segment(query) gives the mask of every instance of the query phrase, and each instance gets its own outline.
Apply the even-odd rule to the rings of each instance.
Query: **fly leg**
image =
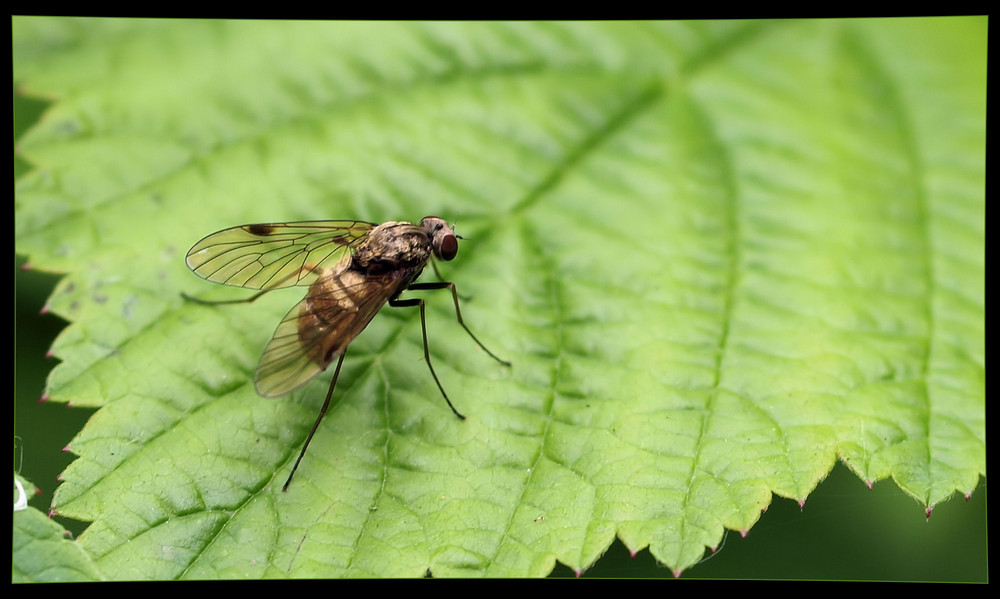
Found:
[[[221,305],[234,304],[251,303],[269,291],[279,288],[289,286],[289,281],[305,272],[313,272],[316,268],[307,266],[288,274],[282,278],[271,282],[266,289],[262,290],[250,297],[242,299],[213,301],[196,298],[181,291],[181,296],[187,301],[204,305]]]
[[[501,364],[505,366],[511,366],[510,362],[499,358],[482,343],[475,336],[464,322],[462,318],[459,306],[459,295],[456,287],[453,282],[430,282],[426,283],[413,283],[406,289],[411,290],[429,290],[450,288],[452,292],[456,313],[457,319],[459,323],[480,348],[484,350],[488,355]],[[423,324],[423,308],[421,304],[421,308],[422,326]],[[425,334],[425,353],[426,351],[426,332]],[[391,299],[389,305],[394,305]],[[403,300],[412,302],[415,300]]]
[[[433,368],[429,353],[425,320],[425,312],[424,301],[421,299],[410,299],[402,300],[395,298],[390,298],[389,305],[393,307],[408,307],[419,306],[420,312],[425,360],[432,375],[443,397],[454,414],[462,420],[467,418],[459,412],[450,401]]]
[[[430,262],[435,274],[440,282],[445,282],[444,278],[441,274],[438,268],[437,264],[437,260],[433,259],[433,255]],[[472,298],[472,296],[464,295],[460,295],[461,301],[470,301]]]
[[[247,298],[242,299],[213,301],[211,300],[206,300],[194,297],[182,292],[181,295],[184,300],[199,304],[212,306],[216,305],[239,304],[252,302],[266,293],[271,290],[263,290]]]
[[[425,360],[432,375],[443,397],[455,415],[464,420],[465,416],[458,412],[449,399],[434,370],[430,359],[426,328],[425,309],[424,301],[418,298],[402,300],[394,297],[389,300],[389,305],[393,307],[411,307],[418,306],[420,310],[421,324]],[[476,343],[493,358],[505,366],[511,366],[510,362],[500,359],[481,343],[463,322],[460,311],[457,291],[454,284],[450,282],[440,282],[436,283],[418,283],[412,284],[406,289],[413,290],[426,290],[450,288],[454,299],[456,313],[459,323]]]
[[[317,430],[329,406],[336,383],[340,373],[342,364],[346,355],[346,348],[341,354],[326,397],[320,412],[314,424],[288,477],[281,490],[286,493],[292,478],[305,454],[308,446]]]

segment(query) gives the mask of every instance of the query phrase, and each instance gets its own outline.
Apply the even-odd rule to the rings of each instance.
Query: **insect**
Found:
[[[260,359],[254,378],[256,392],[265,397],[279,397],[299,389],[329,367],[334,359],[338,360],[326,399],[282,490],[286,491],[329,405],[349,344],[363,331],[386,302],[393,307],[419,307],[425,359],[433,378],[450,409],[459,419],[466,419],[453,405],[433,369],[428,348],[423,299],[399,299],[404,290],[451,289],[458,321],[472,339],[498,363],[511,366],[484,346],[462,320],[457,289],[453,282],[415,283],[429,259],[437,273],[433,258],[449,261],[456,257],[459,237],[443,219],[428,215],[418,225],[409,222],[315,221],[244,225],[218,231],[197,242],[187,254],[186,263],[197,275],[214,282],[261,291],[245,299],[212,302],[183,295],[190,301],[213,305],[251,302],[271,290],[296,286],[309,287],[305,297],[282,318]]]

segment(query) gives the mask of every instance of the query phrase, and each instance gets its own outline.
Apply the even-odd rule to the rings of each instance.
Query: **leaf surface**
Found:
[[[16,181],[15,246],[38,268],[68,273],[50,300],[50,308],[72,322],[52,348],[62,361],[48,380],[51,399],[101,408],[70,445],[78,458],[65,472],[53,506],[63,516],[94,522],[77,541],[109,579],[380,576],[545,576],[557,560],[580,573],[596,561],[617,535],[632,552],[645,548],[677,574],[695,564],[730,530],[750,530],[775,494],[803,502],[839,458],[867,483],[891,477],[926,508],[975,488],[985,472],[984,199],[986,19],[562,23],[355,23],[14,18],[14,79],[23,93],[52,98],[51,106],[16,149],[35,169]],[[186,249],[214,230],[246,223],[322,219],[417,220],[431,213],[457,223],[461,251],[441,272],[464,295],[463,318],[482,341],[514,367],[497,365],[458,328],[449,294],[426,292],[431,360],[465,421],[454,418],[425,369],[417,311],[386,309],[352,345],[329,410],[287,494],[279,492],[327,391],[329,373],[285,399],[261,399],[251,385],[259,353],[302,290],[273,291],[250,305],[208,307],[182,301],[181,292],[208,299],[235,299],[249,294],[201,281],[183,265]]]

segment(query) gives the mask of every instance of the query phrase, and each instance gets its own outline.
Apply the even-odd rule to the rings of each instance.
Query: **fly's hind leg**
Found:
[[[270,282],[267,288],[247,298],[231,300],[219,300],[217,301],[200,299],[181,292],[181,296],[187,301],[204,305],[221,305],[251,303],[266,293],[275,289],[286,287],[288,282],[294,278],[298,278],[302,273],[315,271],[315,267],[311,266],[305,266],[290,273],[279,279]]]
[[[206,300],[194,297],[182,292],[180,294],[184,300],[203,305],[213,306],[218,305],[237,304],[250,303],[262,296],[270,290],[263,290],[247,298],[231,300]]]
[[[282,491],[286,492],[295,473],[306,452],[307,448],[318,428],[330,404],[333,392],[339,376],[344,359],[346,356],[346,347],[341,354],[328,391],[320,412],[316,419],[314,424],[307,437],[300,452],[286,481],[282,487]]]

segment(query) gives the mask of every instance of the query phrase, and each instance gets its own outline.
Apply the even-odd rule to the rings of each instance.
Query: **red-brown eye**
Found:
[[[457,240],[455,235],[446,235],[441,238],[437,253],[442,260],[449,261],[453,259],[456,256],[458,247]]]

